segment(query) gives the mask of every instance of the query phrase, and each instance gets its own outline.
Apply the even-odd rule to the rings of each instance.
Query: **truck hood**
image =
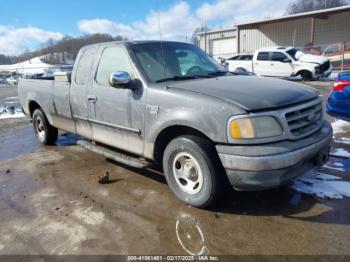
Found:
[[[210,96],[230,102],[246,110],[251,111],[271,109],[285,106],[308,100],[317,97],[319,93],[316,90],[305,85],[289,81],[269,78],[250,76],[223,76],[223,77],[175,82],[175,81],[167,84],[168,88],[175,88],[194,92]]]
[[[308,54],[302,54],[298,59],[299,62],[308,63],[313,63],[322,64],[328,61],[329,60],[328,58],[324,56],[320,56]]]

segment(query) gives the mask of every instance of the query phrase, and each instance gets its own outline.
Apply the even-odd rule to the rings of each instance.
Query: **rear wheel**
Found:
[[[34,130],[39,140],[42,144],[49,145],[53,145],[57,139],[58,135],[58,129],[50,125],[45,115],[41,109],[36,109],[33,114],[33,124]]]
[[[234,70],[236,71],[247,72],[247,70],[245,68],[239,67]]]
[[[224,173],[218,162],[218,157],[216,151],[210,146],[210,142],[202,138],[191,136],[182,136],[171,141],[166,148],[163,157],[163,168],[167,182],[173,193],[180,199],[191,206],[204,208],[210,205],[218,198],[225,187],[224,182]]]

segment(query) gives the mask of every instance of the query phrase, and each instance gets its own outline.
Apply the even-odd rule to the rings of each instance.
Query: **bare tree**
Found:
[[[66,64],[73,63],[81,47],[86,45],[98,43],[102,42],[117,41],[123,41],[128,39],[121,36],[112,37],[111,35],[105,34],[95,34],[91,35],[86,35],[78,37],[74,37],[66,36],[59,41],[49,40],[39,48],[33,52],[28,50],[21,54],[17,56],[10,56],[0,55],[0,64],[12,64],[17,63],[28,60],[35,57],[41,56],[43,61],[50,64]]]
[[[286,10],[287,15],[288,14],[295,14],[299,13],[312,11],[319,10],[336,7],[347,5],[349,4],[349,0],[294,0],[296,1],[290,3]]]

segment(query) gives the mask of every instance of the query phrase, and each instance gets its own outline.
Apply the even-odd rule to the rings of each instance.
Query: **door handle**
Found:
[[[94,95],[87,95],[87,100],[90,102],[95,103],[97,101],[97,97]]]

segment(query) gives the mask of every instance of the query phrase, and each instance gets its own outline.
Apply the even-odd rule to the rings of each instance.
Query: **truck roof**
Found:
[[[94,44],[87,45],[82,47],[83,48],[91,47],[96,46],[101,46],[117,44],[129,45],[133,45],[149,43],[177,43],[188,44],[192,45],[192,44],[187,42],[173,41],[155,40],[136,40],[134,41],[115,41],[105,42]]]
[[[274,47],[269,47],[258,49],[258,51],[265,51],[269,52],[274,51],[287,51],[294,48],[295,47],[288,46],[290,47],[282,46],[276,46]]]

